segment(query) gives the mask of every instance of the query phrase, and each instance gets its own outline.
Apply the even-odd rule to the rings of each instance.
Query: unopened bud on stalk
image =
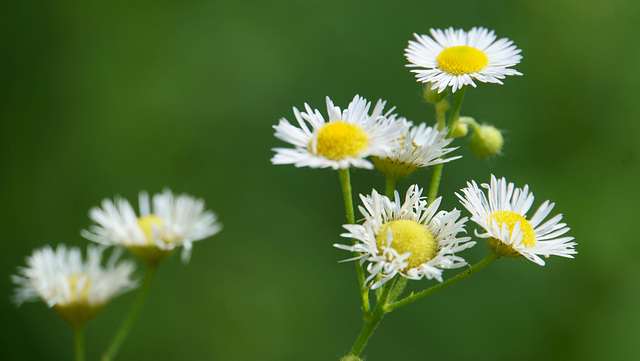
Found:
[[[498,129],[490,125],[481,125],[479,126],[473,126],[473,133],[470,138],[470,147],[472,152],[479,158],[486,158],[500,154],[504,141],[502,134]]]
[[[468,123],[464,123],[460,121],[460,118],[456,123],[453,129],[450,134],[451,139],[452,138],[460,138],[466,136],[468,133]]]

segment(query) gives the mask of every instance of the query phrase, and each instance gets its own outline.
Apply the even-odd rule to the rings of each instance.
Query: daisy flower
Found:
[[[326,122],[319,110],[312,110],[310,106],[305,103],[305,112],[301,112],[294,106],[293,111],[299,127],[290,124],[288,120],[283,117],[275,127],[275,137],[293,145],[296,148],[273,148],[276,153],[271,160],[273,164],[293,164],[297,167],[308,166],[314,168],[321,168],[346,169],[352,166],[361,168],[372,169],[373,165],[368,161],[363,159],[371,155],[380,155],[391,149],[393,141],[401,135],[404,131],[400,123],[391,121],[386,118],[395,109],[393,108],[383,115],[384,101],[379,100],[369,115],[371,103],[365,99],[356,95],[346,109],[342,110],[333,104],[330,98],[326,97],[328,120]]]
[[[431,36],[414,34],[417,41],[409,41],[409,45],[405,50],[405,55],[409,62],[408,67],[421,68],[412,70],[420,82],[427,83],[433,83],[432,89],[437,89],[441,92],[450,85],[452,93],[468,84],[476,88],[475,79],[481,82],[502,84],[500,79],[504,79],[507,75],[523,75],[519,72],[509,68],[519,63],[522,57],[513,42],[505,38],[496,41],[496,36],[493,31],[482,27],[478,28],[474,27],[468,33],[461,29],[456,30],[451,27],[443,31],[439,29],[430,29]]]
[[[367,270],[370,274],[366,281],[367,283],[379,274],[378,280],[372,285],[372,289],[376,289],[398,274],[409,279],[416,280],[424,278],[442,281],[442,270],[447,269],[458,268],[466,265],[465,260],[454,253],[474,246],[476,242],[470,242],[470,237],[457,237],[458,233],[465,232],[464,227],[467,218],[458,219],[461,212],[455,209],[450,212],[438,211],[441,197],[427,205],[426,197],[422,197],[422,189],[413,184],[407,191],[404,203],[401,204],[400,196],[396,190],[394,202],[373,190],[372,195],[360,195],[363,205],[358,208],[365,218],[364,224],[348,224],[343,226],[348,232],[340,236],[356,240],[353,245],[334,244],[335,247],[361,254],[349,260],[358,260],[362,263],[369,262]]]
[[[107,266],[103,268],[101,264],[102,254],[102,248],[95,246],[89,246],[87,252],[87,261],[83,262],[80,248],[67,249],[64,245],[59,245],[55,251],[48,246],[34,251],[32,255],[26,258],[27,267],[18,269],[19,275],[12,275],[13,282],[18,285],[12,300],[19,305],[26,301],[41,300],[53,309],[72,325],[80,324],[94,317],[108,301],[117,295],[135,287],[136,283],[130,278],[135,268],[133,262],[123,261],[116,265],[116,259],[112,257]]]
[[[505,178],[498,179],[492,174],[490,184],[482,184],[483,188],[487,189],[487,195],[479,188],[475,181],[467,182],[467,187],[461,190],[463,195],[456,194],[464,206],[472,215],[471,220],[484,229],[484,233],[475,232],[478,237],[486,238],[489,245],[496,253],[502,256],[514,258],[522,256],[540,265],[545,265],[544,260],[540,256],[547,258],[551,255],[573,258],[573,254],[577,253],[573,247],[578,243],[572,242],[573,237],[560,237],[570,230],[565,223],[560,223],[563,215],[559,214],[542,223],[552,210],[555,204],[546,201],[539,207],[530,220],[526,220],[526,214],[532,206],[534,198],[527,185],[522,188],[515,188],[513,183],[507,183]]]
[[[183,246],[182,258],[184,262],[188,261],[192,247],[192,242],[206,238],[219,232],[223,226],[216,222],[217,218],[215,214],[209,211],[205,211],[204,201],[187,195],[174,196],[169,189],[165,189],[162,193],[154,194],[151,204],[148,194],[144,191],[139,194],[140,216],[136,215],[135,211],[127,200],[116,197],[115,202],[108,199],[102,200],[102,207],[95,207],[90,210],[89,217],[98,224],[80,232],[83,237],[100,244],[122,246],[127,248],[138,257],[154,265],[171,254],[176,247]]]
[[[447,138],[448,128],[440,131],[423,123],[417,126],[401,118],[399,121],[407,122],[409,126],[404,136],[397,141],[398,146],[391,150],[386,152],[384,156],[372,157],[372,160],[377,169],[386,175],[396,179],[405,178],[418,168],[425,167],[454,160],[462,157],[458,156],[444,159],[443,156],[453,151],[458,148],[446,148],[453,140],[453,138]]]

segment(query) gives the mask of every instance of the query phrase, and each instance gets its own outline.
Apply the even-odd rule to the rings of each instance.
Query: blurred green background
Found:
[[[136,202],[138,191],[160,192],[164,186],[203,198],[224,224],[222,233],[196,244],[190,264],[184,265],[176,255],[163,263],[145,306],[118,360],[336,360],[349,350],[362,325],[353,264],[338,264],[349,254],[330,246],[339,241],[344,212],[337,174],[333,171],[270,165],[271,148],[286,145],[274,138],[272,126],[282,117],[293,120],[292,106],[302,107],[305,102],[324,111],[325,95],[344,108],[356,93],[374,101],[383,97],[409,120],[434,122],[433,109],[420,99],[420,87],[406,67],[403,51],[414,32],[427,33],[430,28],[485,26],[515,41],[525,58],[516,68],[525,76],[506,78],[505,85],[483,84],[467,92],[461,113],[505,130],[504,156],[486,162],[475,159],[464,142],[458,142],[463,159],[445,166],[441,190],[446,208],[461,207],[453,195],[470,179],[487,182],[491,173],[531,188],[537,197],[534,208],[547,198],[556,202],[579,245],[576,260],[552,258],[544,268],[523,260],[501,260],[465,282],[386,316],[366,350],[367,360],[632,360],[640,354],[640,245],[638,241],[640,154],[639,137],[640,57],[638,21],[640,2],[629,0],[458,1],[454,2],[400,1],[103,1],[4,2],[0,16],[2,26],[0,157],[0,226],[4,235],[0,247],[0,349],[4,360],[72,360],[71,329],[42,303],[27,303],[17,309],[8,300],[14,289],[8,278],[35,248],[61,243],[86,247],[78,232],[90,224],[86,213],[103,199],[117,194]],[[137,293],[133,291],[114,300],[87,328],[87,358],[96,361]],[[355,192],[369,193],[373,185],[382,191],[383,177],[373,171],[353,171]],[[431,170],[422,170],[400,185],[403,190],[413,182],[427,187]],[[489,248],[483,242],[463,255],[472,263],[482,258]],[[425,281],[410,284],[418,290],[432,283]]]

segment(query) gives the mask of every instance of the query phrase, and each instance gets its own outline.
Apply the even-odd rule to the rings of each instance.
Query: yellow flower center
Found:
[[[523,234],[522,243],[527,247],[534,247],[536,243],[535,233],[529,221],[522,216],[513,212],[509,211],[498,211],[491,214],[491,218],[495,219],[500,227],[502,227],[502,223],[506,223],[509,234],[511,236],[516,223],[520,222],[520,230]]]
[[[147,245],[140,245],[136,244],[127,246],[130,251],[139,258],[151,264],[156,264],[168,256],[173,252],[173,248],[164,249],[164,247],[159,247],[155,241],[160,240],[168,245],[179,243],[179,238],[169,230],[164,228],[164,222],[162,218],[154,214],[150,214],[138,218],[138,225],[146,236],[147,241]]]
[[[144,233],[147,238],[148,244],[150,245],[154,243],[154,235],[157,237],[159,230],[161,230],[163,226],[163,220],[159,216],[152,214],[151,214],[138,218],[138,224]]]
[[[68,277],[71,294],[71,303],[83,303],[87,301],[88,292],[91,280],[90,277],[86,276],[82,274],[74,274]],[[77,285],[79,280],[84,280],[84,285],[78,296],[78,289]]]
[[[475,73],[481,70],[488,65],[488,57],[481,51],[472,47],[466,46],[455,46],[444,49],[437,58],[439,68],[451,74],[458,75]]]
[[[326,124],[320,128],[317,138],[317,154],[321,155],[328,159],[335,160],[340,160],[349,157],[356,156],[364,150],[368,144],[368,138],[364,131],[358,125],[345,122],[332,122]]]
[[[95,299],[89,302],[88,297],[91,280],[87,275],[78,273],[70,275],[68,279],[70,290],[70,297],[69,302],[57,303],[52,307],[56,312],[68,322],[73,325],[80,325],[96,316],[105,304],[99,303],[95,303]],[[82,284],[79,282],[85,282]]]
[[[378,249],[382,254],[382,247],[390,247],[396,250],[400,255],[411,251],[411,255],[406,261],[409,265],[405,270],[417,267],[422,264],[427,262],[435,256],[437,245],[433,236],[429,230],[424,225],[412,220],[394,220],[383,225],[376,236],[376,244]],[[392,241],[390,245],[387,244],[388,229],[391,229]]]

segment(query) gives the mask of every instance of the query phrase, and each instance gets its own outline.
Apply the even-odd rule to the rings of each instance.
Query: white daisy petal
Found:
[[[429,127],[425,123],[415,126],[404,118],[396,118],[395,114],[385,118],[389,121],[399,123],[398,129],[404,129],[403,136],[396,139],[393,148],[389,150],[382,156],[374,156],[372,160],[377,169],[387,176],[398,179],[407,177],[417,169],[451,161],[462,157],[458,156],[448,158],[444,158],[445,155],[457,149],[458,148],[446,148],[453,140],[453,138],[447,138],[448,128],[440,131],[433,127]]]
[[[460,211],[437,211],[441,198],[428,203],[417,185],[413,185],[408,190],[403,204],[397,191],[393,201],[373,190],[371,195],[360,195],[364,207],[358,207],[365,219],[363,224],[348,224],[343,226],[349,233],[342,233],[342,237],[355,239],[354,245],[333,245],[337,248],[363,254],[351,260],[359,259],[369,263],[366,270],[371,274],[367,279],[367,283],[379,276],[378,280],[370,286],[375,289],[399,274],[406,278],[416,280],[424,278],[442,281],[442,270],[463,267],[467,262],[453,253],[472,247],[475,243],[468,237],[458,237],[459,232],[465,233],[464,227],[467,217],[460,219]]]
[[[90,210],[89,216],[97,225],[90,226],[88,230],[81,230],[81,236],[100,244],[122,246],[127,248],[140,258],[148,262],[156,263],[172,253],[174,249],[182,245],[183,249],[182,259],[186,263],[190,256],[193,242],[209,237],[219,232],[222,227],[214,213],[205,210],[204,201],[184,194],[176,197],[169,189],[165,189],[162,193],[153,195],[151,201],[145,191],[141,192],[139,199],[140,217],[136,216],[133,207],[124,199],[116,198],[115,203],[108,199],[103,200],[102,208],[96,207]]]
[[[570,230],[565,223],[560,223],[563,215],[559,214],[542,223],[554,207],[554,203],[546,201],[538,208],[530,220],[526,220],[526,214],[530,209],[534,199],[533,194],[529,192],[529,187],[518,188],[512,183],[508,183],[505,178],[498,179],[492,175],[490,184],[481,185],[488,190],[486,195],[480,191],[475,181],[467,183],[467,187],[461,190],[462,195],[456,193],[462,204],[472,215],[471,220],[483,228],[486,233],[475,231],[476,235],[481,238],[486,238],[490,246],[499,254],[506,257],[518,257],[522,256],[540,265],[546,264],[539,256],[547,257],[554,255],[570,258],[578,252],[573,248],[578,244],[572,241],[574,237],[560,237]]]
[[[370,169],[374,166],[364,158],[374,155],[382,155],[391,150],[396,139],[402,136],[404,130],[401,123],[389,120],[387,116],[394,108],[384,113],[385,101],[379,100],[370,114],[371,103],[357,94],[346,109],[342,110],[333,104],[330,98],[326,97],[326,104],[329,121],[325,121],[319,110],[314,110],[306,103],[304,113],[294,107],[294,113],[300,128],[291,124],[284,118],[280,120],[279,124],[274,126],[276,137],[294,146],[296,148],[274,148],[275,154],[271,160],[273,164],[293,164],[298,167],[302,167],[344,169],[352,167]]]
[[[433,88],[441,92],[448,87],[454,92],[466,85],[476,86],[474,79],[482,82],[503,84],[499,79],[503,79],[508,75],[523,75],[510,67],[519,63],[522,58],[520,54],[521,50],[516,48],[510,40],[504,38],[497,40],[493,30],[489,31],[485,28],[478,28],[474,27],[468,33],[461,29],[455,30],[451,28],[444,30],[430,30],[431,36],[414,34],[417,41],[409,41],[409,45],[405,50],[405,55],[409,62],[408,67],[419,68],[411,70],[421,83],[433,82]]]
[[[49,246],[35,250],[31,256],[26,258],[27,267],[18,269],[19,275],[12,276],[12,281],[18,285],[12,300],[19,305],[26,301],[41,300],[54,309],[66,320],[72,324],[80,324],[92,318],[114,297],[135,287],[137,283],[130,279],[135,267],[134,262],[124,261],[116,264],[117,254],[112,256],[106,267],[101,266],[103,247],[97,246],[89,246],[87,252],[87,260],[83,263],[80,249],[75,247],[68,249],[63,245],[59,245],[55,251]]]

